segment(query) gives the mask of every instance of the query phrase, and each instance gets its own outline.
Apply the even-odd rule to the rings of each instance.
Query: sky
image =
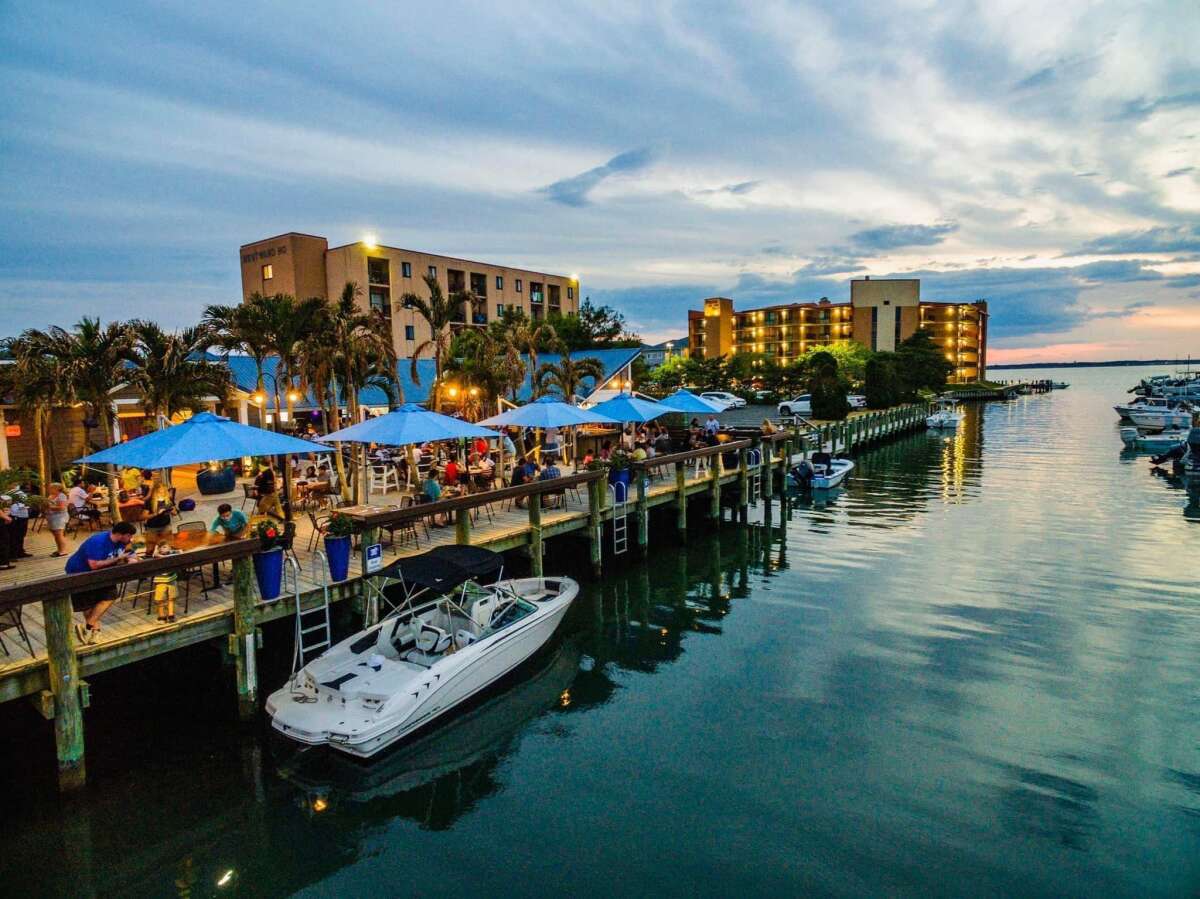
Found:
[[[777,302],[848,299],[851,277],[919,276],[925,299],[989,300],[991,362],[1200,356],[1200,5],[1193,0],[1128,3],[1078,2],[607,3],[122,3],[0,2],[0,335],[92,317],[150,317],[169,327],[194,323],[206,304],[239,300],[238,245],[287,231],[320,234],[336,246],[372,233],[384,244],[580,276],[583,296],[615,306],[650,343],[686,334],[686,311],[713,294],[733,297],[739,309]]]

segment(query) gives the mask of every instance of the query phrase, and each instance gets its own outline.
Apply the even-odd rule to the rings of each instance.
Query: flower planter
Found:
[[[284,560],[284,551],[282,547],[276,547],[253,555],[253,564],[256,578],[262,601],[269,601],[277,599],[281,591]]]
[[[621,483],[625,485],[627,490],[631,480],[631,469],[611,469],[608,475],[608,483],[613,484]]]
[[[336,582],[344,580],[348,577],[351,551],[351,536],[324,536],[324,543],[331,580]]]

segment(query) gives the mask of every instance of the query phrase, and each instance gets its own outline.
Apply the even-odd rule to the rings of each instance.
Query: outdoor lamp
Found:
[[[260,392],[256,392],[253,396],[253,400],[257,405],[261,405],[265,402],[265,398],[264,394]]]
[[[298,391],[290,391],[288,394],[288,399],[293,402],[300,400],[300,395]]]
[[[469,391],[471,397],[476,397],[479,395],[479,389],[476,387],[471,387]]]
[[[457,386],[452,385],[448,387],[448,393],[451,398],[457,397],[458,390]]]

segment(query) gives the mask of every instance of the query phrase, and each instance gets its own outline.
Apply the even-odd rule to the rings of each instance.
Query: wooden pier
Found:
[[[261,625],[322,604],[325,589],[318,537],[307,520],[298,520],[294,548],[300,574],[295,591],[265,603],[259,598],[250,560],[258,545],[247,539],[77,575],[51,575],[0,588],[0,616],[16,611],[29,634],[32,653],[19,644],[12,629],[5,632],[11,655],[0,655],[0,702],[27,699],[54,725],[60,788],[73,791],[86,783],[82,711],[90,701],[90,676],[201,642],[221,641],[235,659],[238,706],[243,719],[257,716],[261,700],[255,653],[262,645]],[[389,533],[391,558],[424,552],[435,545],[456,543],[524,553],[534,576],[541,576],[545,541],[572,534],[587,540],[593,573],[600,577],[605,556],[611,559],[624,551],[612,532],[627,529],[629,548],[645,554],[651,539],[650,510],[666,505],[675,508],[675,532],[684,534],[692,513],[718,523],[727,507],[744,519],[747,505],[784,489],[787,468],[817,447],[848,453],[889,436],[925,427],[926,404],[913,404],[882,411],[861,413],[845,421],[769,435],[747,432],[715,446],[661,456],[634,463],[629,493],[608,484],[604,471],[585,471],[556,479],[453,498],[409,508],[381,508],[354,512],[361,554],[357,573],[328,587],[330,602],[352,600],[368,622],[376,613],[362,581],[368,577],[364,550]],[[78,645],[74,639],[71,593],[209,566],[229,566],[217,588],[194,592],[187,615],[165,624],[123,598],[106,614],[102,638],[92,645]],[[427,529],[420,523],[436,515],[453,518],[454,527]]]

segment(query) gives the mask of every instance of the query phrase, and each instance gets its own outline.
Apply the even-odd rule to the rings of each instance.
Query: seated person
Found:
[[[223,533],[226,538],[239,538],[245,536],[248,530],[248,520],[241,510],[234,510],[229,503],[223,503],[218,506],[217,516],[212,522],[209,530],[213,533]]]
[[[473,476],[476,483],[482,487],[487,487],[491,485],[493,479],[495,464],[493,460],[488,456],[484,454],[476,463],[478,470]]]
[[[538,466],[532,459],[528,459],[515,468],[513,472],[512,485],[514,486],[531,483],[538,478]],[[519,507],[525,508],[527,499],[524,497],[520,497],[515,500],[515,504]]]
[[[665,429],[661,429],[654,442],[656,453],[660,455],[671,453],[671,440],[669,432]]]
[[[436,502],[442,498],[442,488],[435,478],[434,474],[431,470],[423,478],[420,491],[415,500],[418,504],[423,504]],[[432,515],[431,524],[435,527],[444,527],[448,525],[449,515]]]
[[[606,461],[612,456],[612,444],[611,440],[605,439],[602,443],[599,455],[599,459]]]
[[[635,446],[635,448],[632,454],[632,459],[635,461],[645,461],[648,457],[647,449],[644,441],[639,441]]]
[[[832,463],[833,457],[822,447],[817,450],[813,455],[810,461],[814,467],[822,466],[827,470]]]
[[[536,479],[540,481],[546,481],[561,477],[561,472],[553,461],[548,461],[541,473]],[[543,494],[541,498],[543,507],[554,505],[560,502],[565,494],[565,491],[549,494]]]
[[[446,464],[443,476],[443,484],[447,487],[453,487],[458,485],[461,470],[458,461],[457,454],[452,454]]]

